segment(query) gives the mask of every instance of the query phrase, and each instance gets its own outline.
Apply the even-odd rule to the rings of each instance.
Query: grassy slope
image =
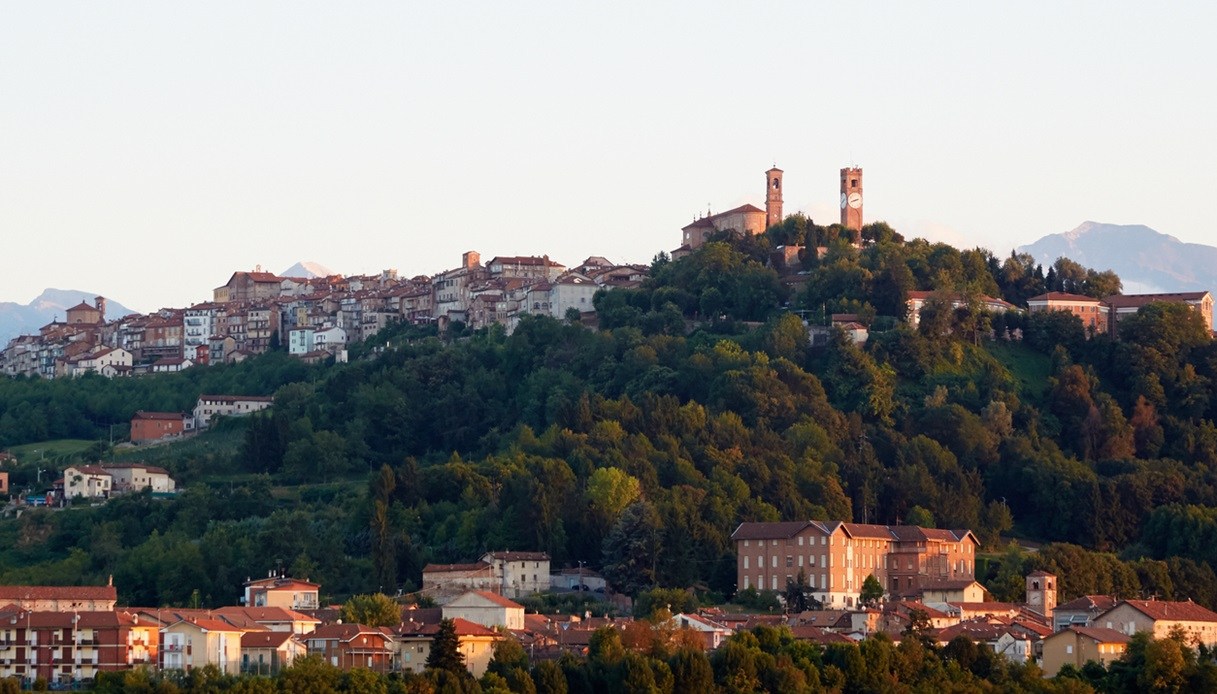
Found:
[[[987,343],[987,350],[1013,374],[1020,386],[1020,396],[1033,404],[1038,405],[1042,403],[1047,387],[1051,364],[1049,357],[1019,343],[993,341]]]

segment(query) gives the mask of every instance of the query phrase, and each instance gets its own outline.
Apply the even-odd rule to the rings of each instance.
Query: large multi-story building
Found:
[[[1049,292],[1028,299],[1028,313],[1039,313],[1049,311],[1062,311],[1077,316],[1082,322],[1084,327],[1093,334],[1107,333],[1108,327],[1108,307],[1099,299],[1092,297],[1062,292]]]
[[[938,530],[918,527],[847,523],[836,521],[794,521],[790,522],[742,522],[732,535],[737,557],[737,588],[781,591],[801,574],[816,598],[828,607],[851,607],[857,604],[863,581],[872,573],[889,594],[908,592],[943,579],[974,579],[977,540],[970,530]]]

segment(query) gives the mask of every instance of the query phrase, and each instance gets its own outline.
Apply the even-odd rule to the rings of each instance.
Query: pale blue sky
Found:
[[[236,269],[283,270],[298,260],[314,260],[345,274],[395,268],[405,275],[430,274],[455,265],[465,249],[492,255],[543,254],[572,265],[593,254],[638,263],[679,245],[679,229],[701,211],[763,201],[764,171],[775,163],[786,171],[786,208],[828,223],[837,217],[837,169],[852,161],[865,167],[866,219],[886,219],[901,232],[1009,253],[1010,248],[1085,222],[1142,223],[1186,241],[1217,244],[1212,205],[1217,186],[1217,3],[981,3],[647,2],[409,2],[3,3],[0,35],[0,300],[28,301],[48,286],[100,292],[142,311],[202,301]]]

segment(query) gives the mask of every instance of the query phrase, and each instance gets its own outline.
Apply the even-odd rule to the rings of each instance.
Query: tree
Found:
[[[659,517],[654,508],[648,501],[637,501],[626,508],[603,542],[604,575],[617,591],[633,595],[645,588],[655,585],[657,560],[662,547],[662,529]]]
[[[861,604],[868,606],[872,606],[878,603],[882,598],[885,590],[873,573],[867,576],[862,585],[859,598]]]
[[[450,619],[443,619],[433,640],[426,664],[427,669],[445,671],[455,674],[466,675],[467,671],[465,665],[465,655],[459,651],[459,640],[457,635],[454,621]]]
[[[343,620],[348,623],[352,623],[375,627],[395,625],[401,622],[401,607],[391,598],[381,593],[354,595],[342,606],[341,612]]]

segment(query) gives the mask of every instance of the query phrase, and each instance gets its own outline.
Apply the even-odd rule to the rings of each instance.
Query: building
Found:
[[[133,416],[130,425],[130,442],[137,444],[169,438],[179,437],[188,431],[194,431],[194,420],[191,415],[178,412],[147,412],[140,410]]]
[[[273,631],[250,631],[243,634],[240,639],[241,649],[240,669],[242,673],[258,675],[274,675],[284,668],[289,667],[296,659],[307,655],[307,647],[293,632]]]
[[[941,291],[927,291],[917,290],[907,292],[907,308],[906,321],[915,326],[919,325],[921,308],[928,302],[932,300],[937,300],[949,305],[953,310],[967,306],[969,302],[969,298],[956,293]],[[1004,313],[1008,311],[1018,311],[1017,307],[1003,300],[982,295],[974,298],[981,304],[983,310],[993,313]]]
[[[1129,635],[1142,631],[1149,632],[1154,639],[1166,638],[1174,630],[1180,630],[1190,643],[1200,643],[1212,647],[1217,644],[1217,614],[1190,601],[1124,600],[1094,619],[1094,625]]]
[[[460,617],[452,619],[458,640],[458,651],[463,655],[466,667],[473,676],[480,678],[486,671],[493,656],[493,645],[504,637],[498,632]],[[424,672],[434,638],[439,629],[439,623],[406,622],[396,632],[397,650],[397,664],[401,671],[420,673]]]
[[[1114,597],[1103,595],[1086,595],[1057,606],[1052,610],[1054,631],[1060,631],[1072,626],[1091,626],[1099,615],[1113,608],[1118,602]]]
[[[330,624],[321,626],[303,637],[309,655],[317,655],[332,665],[343,670],[362,668],[387,673],[391,670],[397,648],[393,634],[388,629],[381,627],[372,627],[356,624]]]
[[[675,259],[705,244],[711,235],[720,232],[727,232],[740,235],[755,235],[763,232],[766,227],[766,212],[751,204],[745,204],[727,211],[698,218],[688,225],[682,228],[682,247],[672,254]]]
[[[113,585],[99,586],[0,586],[0,606],[15,606],[25,611],[38,612],[113,611],[117,598],[116,590]]]
[[[64,684],[94,679],[99,672],[127,670],[142,665],[154,665],[156,661],[157,642],[147,634],[156,632],[150,628],[138,629],[139,617],[126,612],[85,610],[67,611],[27,611],[11,607],[0,613],[0,678],[12,677],[30,681],[40,677],[50,683]]]
[[[1106,667],[1122,656],[1131,640],[1131,636],[1109,628],[1071,626],[1043,639],[1041,666],[1045,677],[1055,677],[1063,666],[1067,664],[1079,669],[1089,662],[1096,662]]]
[[[70,466],[64,470],[63,483],[64,494],[66,499],[83,498],[105,498],[109,496],[113,483],[112,476],[102,467],[95,465]]]
[[[142,464],[107,464],[100,467],[111,476],[111,491],[115,493],[131,492],[149,489],[154,493],[169,494],[176,492],[176,483],[164,468]]]
[[[263,272],[259,266],[254,272],[236,271],[226,284],[215,289],[213,295],[213,303],[247,302],[264,299],[278,298],[283,280],[272,273]]]
[[[1187,305],[1200,313],[1210,334],[1213,329],[1213,298],[1210,292],[1168,293],[1132,295],[1115,295],[1104,298],[1108,310],[1109,322],[1108,330],[1114,335],[1118,335],[1120,321],[1130,315],[1134,315],[1143,307],[1151,303],[1177,303]]]
[[[1057,576],[1037,569],[1026,577],[1026,588],[1025,595],[1027,608],[1039,615],[1046,617],[1053,617],[1057,601]]]
[[[815,598],[829,608],[853,607],[857,604],[863,580],[872,573],[890,595],[909,592],[935,581],[974,578],[977,539],[970,531],[928,529],[915,526],[892,526],[844,523],[837,521],[796,521],[792,522],[744,522],[732,533],[737,559],[737,588],[780,591],[802,573]]]
[[[245,582],[245,592],[241,603],[250,607],[280,607],[292,610],[314,610],[319,608],[319,584],[283,576],[271,576],[267,578]]]
[[[496,593],[488,591],[470,591],[458,597],[442,607],[442,616],[446,619],[461,618],[488,628],[501,627],[510,630],[520,630],[524,628],[524,607]]]
[[[202,429],[208,427],[216,417],[227,416],[240,416],[249,414],[269,408],[273,402],[273,396],[204,395],[200,395],[193,413],[195,429]]]
[[[217,618],[188,618],[178,620],[161,629],[160,648],[161,669],[187,671],[213,664],[224,674],[239,674],[241,662],[241,645],[243,630]]]
[[[499,592],[506,596],[519,597],[549,590],[550,557],[544,552],[528,552],[504,551],[502,552],[489,552],[482,557],[481,561],[491,566],[493,573],[499,580]]]
[[[854,232],[854,245],[860,245],[861,241],[860,232],[863,226],[862,167],[847,167],[840,170],[840,201],[841,215],[840,224]]]
[[[226,606],[210,611],[215,615],[234,625],[252,630],[261,629],[298,635],[303,635],[311,632],[321,624],[320,620],[297,611],[281,607]]]
[[[1028,313],[1032,314],[1050,311],[1066,312],[1076,316],[1081,320],[1084,327],[1092,334],[1106,333],[1108,329],[1108,306],[1097,298],[1062,292],[1050,292],[1027,299]]]
[[[422,589],[430,594],[461,593],[471,590],[497,590],[500,586],[500,579],[491,565],[483,561],[466,564],[427,564],[422,571]]]

